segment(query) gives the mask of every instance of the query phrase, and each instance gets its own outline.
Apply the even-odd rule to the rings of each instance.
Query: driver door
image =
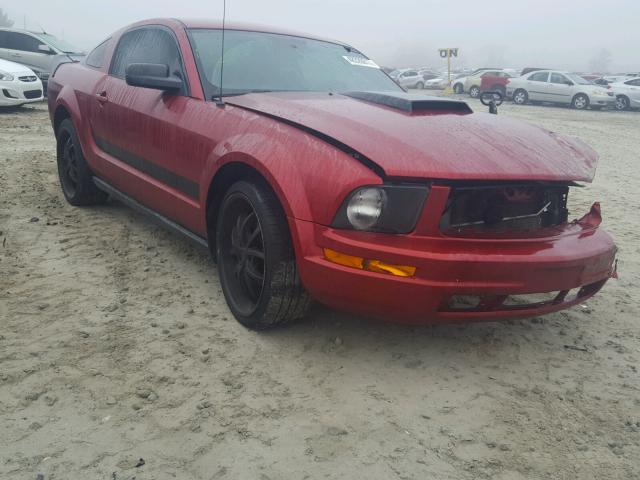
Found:
[[[177,41],[172,31],[164,26],[146,26],[129,31],[122,36],[114,52],[108,75],[94,96],[92,134],[101,155],[102,175],[106,181],[119,190],[143,204],[193,231],[200,230],[200,201],[199,180],[204,160],[191,154],[202,141],[187,126],[195,99],[189,97],[189,87]],[[171,74],[183,79],[183,90],[176,93],[128,85],[125,79],[126,66],[135,63],[168,64]]]
[[[573,82],[569,78],[562,74],[554,72],[550,73],[549,85],[547,91],[548,102],[569,104],[573,98],[572,91]]]

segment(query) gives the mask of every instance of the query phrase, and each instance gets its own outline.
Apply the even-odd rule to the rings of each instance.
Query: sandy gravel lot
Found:
[[[640,479],[640,308],[640,113],[582,112],[550,107],[517,107],[505,104],[499,113],[536,122],[556,131],[580,136],[602,154],[595,184],[572,193],[571,206],[576,217],[585,213],[593,200],[602,200],[604,224],[620,246],[619,281],[611,281],[599,296],[573,310],[524,321],[416,328],[380,324],[319,307],[308,322],[287,329],[259,334],[244,329],[232,319],[223,299],[213,263],[197,249],[115,202],[100,208],[73,208],[65,203],[56,178],[54,141],[44,105],[0,113],[0,479],[262,479],[568,479]]]

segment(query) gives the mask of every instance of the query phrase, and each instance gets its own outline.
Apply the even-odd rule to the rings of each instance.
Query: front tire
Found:
[[[480,94],[480,88],[477,86],[475,85],[471,87],[469,91],[469,94],[471,98],[478,98]]]
[[[424,83],[422,82],[418,82],[415,87],[416,89],[420,89],[420,90],[424,89]]]
[[[216,252],[219,274],[223,292],[228,305],[235,318],[243,325],[251,329],[262,330],[279,326],[301,319],[307,311],[310,301],[298,275],[295,255],[285,214],[274,192],[262,180],[241,180],[230,187],[221,203],[216,232]]]
[[[456,84],[454,84],[453,89],[455,94],[460,94],[464,93],[464,89],[462,85],[458,83]]]
[[[572,100],[571,106],[575,109],[579,110],[583,110],[589,107],[589,99],[586,95],[582,94],[577,94]]]
[[[519,89],[514,92],[513,97],[513,102],[516,104],[521,105],[525,105],[528,101],[529,99],[528,94],[525,90],[521,89]]]
[[[67,118],[62,121],[56,133],[57,145],[57,164],[60,183],[66,200],[73,206],[86,206],[104,203],[109,196],[97,188],[93,181],[93,175],[84,157],[75,128],[71,120]]]

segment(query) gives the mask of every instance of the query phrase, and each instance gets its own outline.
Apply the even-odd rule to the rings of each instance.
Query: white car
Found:
[[[636,78],[633,78],[610,84],[609,86],[614,93],[616,100],[616,109],[621,110],[627,110],[631,108],[640,108],[640,77]]]
[[[438,77],[436,78],[430,79],[425,81],[425,89],[442,89],[446,88],[447,84],[447,78],[445,77]]]
[[[0,59],[0,106],[19,106],[28,103],[43,101],[43,86],[41,81],[35,73],[30,69],[20,64]]]
[[[590,107],[596,109],[615,107],[616,103],[616,98],[612,90],[592,83],[578,75],[567,72],[550,70],[540,70],[531,72],[520,77],[511,79],[507,85],[506,96],[512,98],[514,103],[522,105],[531,102],[540,102],[566,104],[581,110]]]
[[[402,87],[405,88],[423,89],[425,84],[424,80],[421,74],[420,75],[416,69],[403,69],[392,72],[390,75],[393,80]]]

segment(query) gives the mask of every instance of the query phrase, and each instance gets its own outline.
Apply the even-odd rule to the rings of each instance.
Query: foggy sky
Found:
[[[383,66],[443,66],[444,62],[436,55],[439,47],[459,47],[458,66],[477,67],[481,66],[512,67],[536,66],[589,72],[594,56],[607,49],[611,54],[610,71],[640,71],[640,0],[567,0],[496,0],[490,1],[450,0],[227,0],[227,20],[267,24],[341,40],[354,45]],[[222,0],[57,0],[12,0],[0,5],[21,29],[26,18],[26,28],[36,30],[39,26],[87,51],[115,30],[137,20],[156,17],[222,18]]]

